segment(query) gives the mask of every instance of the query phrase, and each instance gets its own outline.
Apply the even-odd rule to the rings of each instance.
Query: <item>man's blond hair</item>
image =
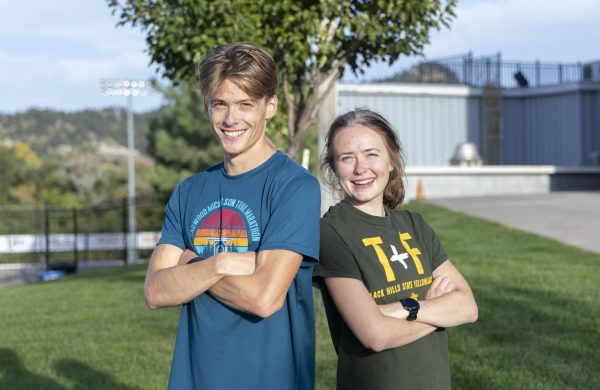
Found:
[[[252,44],[246,43],[233,43],[219,46],[210,51],[201,61],[196,72],[199,79],[200,88],[205,100],[209,99],[215,95],[223,83],[228,80],[234,83],[252,98],[258,100],[274,96],[276,92],[277,82],[276,67],[273,58],[264,50]]]

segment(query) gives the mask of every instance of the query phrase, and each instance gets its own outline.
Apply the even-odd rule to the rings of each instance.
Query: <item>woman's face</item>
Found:
[[[389,153],[382,135],[371,129],[362,125],[356,125],[339,130],[333,140],[334,171],[342,189],[345,193],[345,199],[360,210],[373,215],[383,216],[384,211],[383,204],[383,194],[393,167]]]

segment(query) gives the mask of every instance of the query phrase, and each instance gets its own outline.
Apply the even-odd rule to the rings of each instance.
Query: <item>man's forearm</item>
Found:
[[[209,292],[223,303],[233,308],[265,318],[271,315],[282,307],[289,288],[297,272],[302,260],[302,255],[286,250],[266,250],[258,254],[256,271],[251,275],[243,276],[233,276],[224,278],[210,288]]]
[[[147,303],[150,308],[176,306],[190,301],[206,291],[225,276],[240,275],[248,275],[254,272],[256,264],[256,256],[255,252],[237,253],[220,253],[205,259],[187,264],[181,260],[189,251],[173,253],[180,250],[172,246],[162,246],[153,252],[145,284],[145,294]]]
[[[147,305],[153,309],[165,307],[177,306],[190,301],[206,291],[217,282],[222,279],[224,275],[219,274],[216,269],[214,256],[202,261],[189,264],[184,264],[176,265],[172,267],[158,270],[151,275],[147,277],[145,284],[145,293]]]
[[[264,318],[268,317],[281,308],[288,289],[277,291],[276,287],[267,280],[270,276],[265,273],[257,272],[255,274],[246,276],[231,276],[223,278],[213,285],[209,290],[210,294],[228,306],[238,310]]]
[[[255,302],[260,294],[254,290],[254,286],[251,280],[252,276],[231,276],[223,278],[209,288],[210,294],[228,306],[241,311],[253,314],[256,314]]]

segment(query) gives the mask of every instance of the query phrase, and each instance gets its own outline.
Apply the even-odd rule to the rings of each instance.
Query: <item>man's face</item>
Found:
[[[214,96],[207,100],[205,109],[212,124],[213,131],[217,137],[224,151],[226,160],[243,155],[251,161],[261,159],[263,151],[267,144],[267,140],[265,132],[267,120],[274,116],[277,110],[277,96],[255,100],[230,80],[226,79]]]

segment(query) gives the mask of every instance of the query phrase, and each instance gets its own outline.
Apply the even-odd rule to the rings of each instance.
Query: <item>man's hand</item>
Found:
[[[240,276],[253,274],[256,268],[256,252],[247,252],[243,253],[239,252],[221,252],[215,256],[215,262],[216,272],[221,275],[228,276]]]
[[[218,275],[225,276],[231,276],[250,275],[254,273],[256,266],[256,252],[222,252],[214,255],[215,263],[215,270]],[[197,257],[197,253],[187,248],[181,255],[179,261],[179,265],[187,264],[191,260]]]
[[[188,262],[197,256],[196,252],[189,250],[182,251],[179,247],[168,244],[160,244],[153,250],[144,285],[145,296],[148,307],[152,309],[163,307],[177,306],[190,301],[205,292],[226,277],[250,276],[254,274],[256,267],[256,252],[243,253],[231,252],[224,252],[193,263]]]

